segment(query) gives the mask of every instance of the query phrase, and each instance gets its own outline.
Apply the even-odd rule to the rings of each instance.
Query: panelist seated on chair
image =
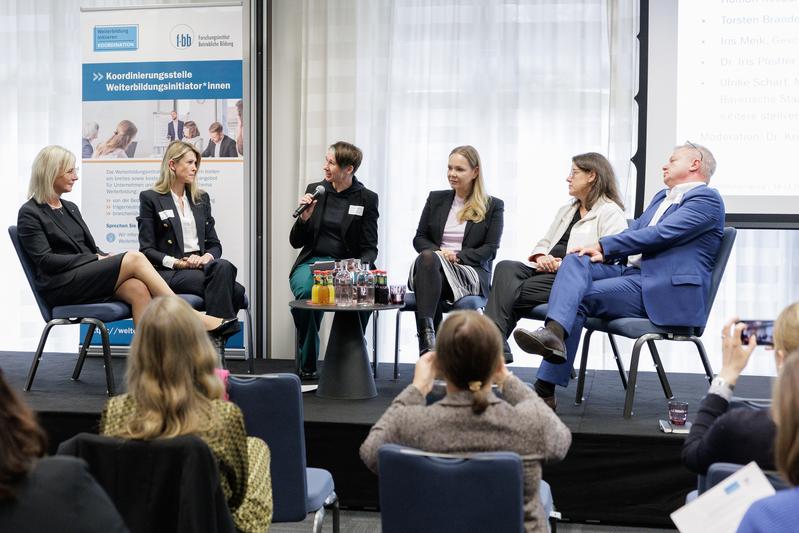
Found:
[[[782,478],[790,484],[791,488],[779,491],[773,495],[756,501],[749,507],[738,528],[738,533],[790,533],[796,531],[799,520],[799,447],[799,354],[794,352],[785,359],[775,384],[771,412],[777,429],[774,449],[776,466]]]
[[[78,178],[74,155],[63,147],[52,145],[42,149],[34,160],[28,194],[30,199],[19,209],[17,224],[19,239],[35,270],[35,285],[49,306],[72,305],[103,302],[114,299],[131,304],[133,320],[135,324],[153,297],[175,294],[142,253],[134,251],[111,255],[102,252],[97,246],[76,205],[62,198],[63,194],[71,192]],[[234,323],[210,314],[197,314],[209,335],[227,335]]]
[[[754,335],[750,337],[748,345],[742,344],[741,335],[745,324],[737,323],[737,318],[727,322],[722,330],[722,368],[702,400],[689,434],[685,440],[682,451],[682,462],[688,469],[701,475],[706,473],[711,464],[720,462],[746,464],[754,460],[765,470],[774,470],[774,440],[776,430],[769,409],[761,408],[754,409],[743,407],[731,409],[729,404],[737,381],[756,347]],[[799,303],[792,303],[781,312],[774,324],[774,357],[778,374],[787,356],[799,349]]]
[[[329,147],[325,157],[323,181],[309,184],[298,203],[309,206],[298,216],[290,231],[289,240],[292,247],[301,249],[290,273],[290,287],[295,299],[310,299],[313,285],[313,274],[310,267],[314,262],[359,258],[364,265],[373,265],[378,255],[377,221],[379,216],[378,205],[378,195],[364,186],[355,176],[363,157],[362,150],[348,142],[340,141]],[[318,333],[323,312],[292,309],[292,314],[298,334],[301,364],[301,378],[315,378],[319,347]],[[364,312],[359,315],[363,328],[368,322],[370,313]],[[316,200],[313,195],[318,186],[323,187],[324,193]]]
[[[30,408],[7,383],[0,368],[0,434],[2,438],[0,449],[0,531],[8,532],[33,531],[57,531],[67,533],[122,533],[128,530],[113,503],[92,476],[86,464],[78,459],[63,457],[44,457],[47,450],[47,439]]]
[[[547,532],[547,521],[538,492],[543,461],[564,459],[571,443],[571,433],[563,423],[527,385],[508,371],[503,361],[501,336],[493,323],[477,311],[459,311],[451,314],[440,328],[435,351],[426,353],[417,362],[413,382],[400,393],[373,427],[360,449],[360,456],[368,468],[377,473],[379,448],[384,444],[393,443],[430,452],[464,454],[489,451],[513,451],[522,457],[524,469],[524,507],[525,529],[529,532]],[[442,400],[429,406],[425,402],[436,375],[442,375],[446,382],[447,394]],[[502,400],[492,392],[492,384],[502,393]]]
[[[441,300],[453,302],[470,295],[488,296],[493,262],[502,237],[504,214],[503,200],[487,195],[478,151],[473,146],[458,146],[449,154],[447,176],[451,190],[431,191],[424,206],[412,245],[419,254],[411,268],[408,283],[408,288],[416,293],[416,321],[420,355],[432,350],[435,344],[435,331],[441,320]]]
[[[676,147],[663,168],[663,181],[668,188],[657,193],[645,211],[622,233],[603,237],[595,244],[579,248],[564,258],[552,287],[545,327],[532,332],[519,328],[513,334],[522,350],[545,357],[537,373],[536,391],[554,405],[554,385],[567,386],[586,316],[608,319],[631,317],[645,318],[657,325],[700,328],[705,326],[712,269],[722,240],[725,214],[723,200],[718,192],[707,185],[716,168],[715,158],[707,148],[687,142]]]
[[[547,303],[557,271],[567,250],[596,243],[601,237],[618,233],[627,228],[623,203],[619,194],[615,175],[609,161],[599,153],[585,153],[573,157],[570,173],[567,178],[569,195],[573,197],[571,201],[559,209],[548,231],[532,250],[528,258],[528,263],[508,260],[502,261],[497,265],[484,314],[495,322],[505,340],[503,346],[506,364],[512,362],[513,358],[507,339],[515,328],[518,321],[524,314],[538,305]]]
[[[212,315],[235,319],[238,310],[244,307],[244,287],[236,281],[237,268],[222,256],[222,245],[217,235],[209,195],[198,187],[197,178],[201,159],[199,151],[191,144],[176,140],[169,145],[162,161],[159,179],[151,190],[141,191],[138,221],[140,251],[149,259],[161,276],[175,293],[193,294],[203,298],[206,312]],[[231,333],[238,329],[231,327]]]
[[[270,526],[272,512],[272,495],[269,465],[269,449],[262,440],[246,436],[243,416],[237,405],[223,400],[224,385],[214,372],[217,359],[215,351],[188,304],[176,296],[155,299],[146,311],[134,336],[127,362],[127,393],[109,400],[102,414],[100,434],[127,439],[148,440],[192,434],[204,440],[218,460],[221,485],[238,531],[263,532]]]

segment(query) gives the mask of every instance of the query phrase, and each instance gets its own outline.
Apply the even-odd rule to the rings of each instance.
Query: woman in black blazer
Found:
[[[377,242],[378,196],[354,176],[362,160],[362,151],[357,147],[342,140],[328,147],[324,169],[325,177],[323,181],[309,184],[299,203],[309,205],[298,217],[290,232],[290,244],[295,248],[302,248],[290,272],[290,287],[295,299],[310,299],[314,278],[309,266],[315,262],[359,258],[364,265],[374,265],[378,252]],[[299,336],[301,367],[300,374],[303,379],[315,379],[319,345],[318,331],[322,316],[321,312],[292,309],[292,313]],[[318,199],[313,199],[313,193],[320,184],[326,192]],[[359,313],[362,325],[366,326],[370,313]]]
[[[153,297],[174,294],[141,252],[128,252],[112,255],[106,254],[98,248],[76,205],[61,198],[62,194],[70,192],[78,179],[74,154],[59,146],[48,146],[41,150],[34,160],[29,188],[29,199],[20,209],[18,215],[18,233],[22,247],[34,265],[36,288],[50,306],[103,302],[114,298],[131,304],[134,323],[138,321],[145,308]],[[214,336],[225,335],[234,324],[211,314],[198,314],[208,332]]]
[[[431,191],[424,207],[413,243],[418,254],[409,277],[409,288],[415,292],[417,305],[416,318],[420,355],[435,348],[435,328],[441,320],[441,299],[453,302],[469,295],[488,296],[493,261],[500,243],[503,227],[504,204],[502,200],[486,195],[478,151],[470,146],[460,146],[452,150],[449,157],[447,176],[452,190]]]
[[[236,282],[237,268],[222,257],[222,246],[215,230],[215,221],[212,215],[209,195],[198,187],[196,177],[200,164],[200,153],[192,144],[181,141],[174,141],[169,145],[162,161],[160,177],[151,190],[141,191],[138,221],[140,251],[146,256],[174,292],[193,294],[204,298],[206,313],[227,318],[235,318],[244,301],[244,287]],[[228,331],[232,334],[238,329],[237,324]]]

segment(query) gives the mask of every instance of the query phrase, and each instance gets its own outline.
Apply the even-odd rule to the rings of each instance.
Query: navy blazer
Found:
[[[166,269],[162,262],[164,257],[168,255],[179,259],[185,256],[183,235],[178,210],[170,192],[162,193],[150,189],[141,192],[139,198],[140,203],[138,221],[140,250],[157,269]],[[194,203],[187,188],[186,195],[194,217],[197,230],[200,256],[208,252],[218,260],[222,255],[222,246],[215,230],[215,221],[212,215],[209,195],[205,192],[201,193],[199,202]],[[162,219],[161,214],[167,217]]]
[[[478,223],[467,221],[461,250],[457,254],[461,263],[475,268],[480,280],[481,295],[486,297],[489,293],[493,260],[499,247],[504,225],[504,203],[500,198],[489,197],[489,204],[484,220]],[[426,250],[439,250],[440,248],[447,219],[455,194],[454,190],[430,191],[420,218],[413,245],[417,253]]]
[[[59,217],[48,204],[29,199],[19,210],[17,223],[20,242],[33,264],[36,272],[35,283],[38,290],[49,291],[69,284],[75,277],[74,269],[90,262],[99,260],[97,254],[105,255],[97,246],[77,207],[74,203],[61,199],[62,207],[69,212],[83,229],[85,244],[93,253],[85,253],[71,236]]]
[[[359,258],[362,262],[374,265],[378,252],[378,246],[377,221],[379,217],[378,205],[379,201],[377,194],[367,188],[353,175],[352,191],[349,196],[351,206],[363,206],[362,216],[346,213],[341,223],[341,236],[346,246],[347,256],[335,259]],[[302,248],[291,270],[292,273],[296,267],[311,257],[320,233],[322,219],[326,203],[326,194],[319,199],[309,220],[303,223],[299,216],[292,227],[289,237],[290,244],[295,248]],[[308,185],[305,192],[312,195],[319,184],[327,188],[331,187],[328,182],[320,181]]]
[[[179,140],[183,138],[184,134],[184,122],[179,120],[178,121],[178,127],[177,136],[174,130],[174,123],[171,119],[168,124],[168,131],[167,135],[171,142],[172,141]]]
[[[641,272],[643,301],[649,319],[657,325],[696,327],[704,327],[709,309],[707,309],[712,273],[723,235],[725,212],[723,200],[717,190],[704,186],[699,186],[685,193],[680,203],[670,206],[654,226],[648,225],[668,190],[663,190],[656,194],[651,203],[638,219],[634,220],[629,229],[615,235],[603,237],[600,241],[605,259],[613,260],[640,253],[642,257],[640,265]]]

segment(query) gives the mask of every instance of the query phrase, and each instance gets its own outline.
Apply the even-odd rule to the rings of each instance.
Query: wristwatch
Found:
[[[732,397],[734,385],[730,383],[726,380],[720,376],[716,376],[712,381],[710,387],[708,390],[708,394],[715,394],[729,401]]]

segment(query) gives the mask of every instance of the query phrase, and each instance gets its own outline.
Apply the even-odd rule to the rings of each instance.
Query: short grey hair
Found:
[[[68,150],[58,145],[45,146],[38,154],[33,161],[28,192],[28,199],[32,198],[39,203],[45,203],[56,196],[53,185],[55,180],[69,169],[74,168],[76,159],[74,154]]]
[[[700,173],[708,182],[715,172],[717,165],[715,158],[710,150],[705,146],[694,143],[690,143],[686,142],[685,144],[676,147],[676,149],[684,149],[701,152]]]
[[[86,139],[93,138],[91,137],[96,137],[99,131],[99,124],[95,122],[85,122],[83,126],[82,137]]]

